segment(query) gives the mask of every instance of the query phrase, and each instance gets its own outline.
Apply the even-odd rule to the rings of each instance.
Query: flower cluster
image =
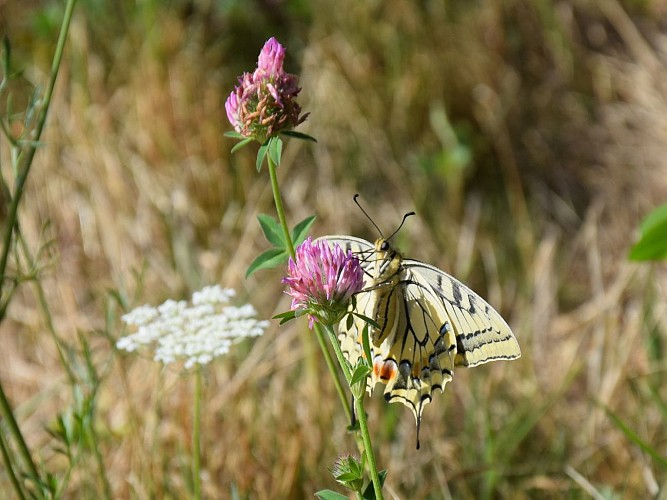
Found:
[[[352,296],[364,287],[364,273],[359,261],[349,250],[346,254],[338,244],[329,245],[325,240],[312,240],[309,236],[296,250],[296,260],[290,259],[288,263],[287,276],[281,281],[290,288],[285,292],[292,297],[291,310],[303,310],[309,314],[309,324],[312,329],[315,320],[327,324],[334,324],[341,320],[346,313]]]
[[[273,36],[265,44],[259,56],[256,70],[252,73],[244,73],[239,79],[239,83],[228,97],[225,106],[229,121],[237,132],[246,137],[255,139],[262,143],[268,138],[295,127],[304,121],[308,115],[300,116],[301,109],[295,99],[301,90],[298,86],[298,76],[284,72],[283,65],[286,50]]]
[[[238,307],[229,305],[229,301],[236,294],[233,289],[224,289],[217,285],[205,288],[193,294],[191,306],[185,301],[168,300],[157,308],[145,305],[135,309],[122,317],[123,322],[136,331],[118,340],[117,348],[132,352],[143,346],[154,347],[154,360],[168,364],[183,359],[186,370],[197,364],[203,365],[228,352],[232,344],[244,338],[262,335],[269,322],[256,320],[256,311],[249,303]]]

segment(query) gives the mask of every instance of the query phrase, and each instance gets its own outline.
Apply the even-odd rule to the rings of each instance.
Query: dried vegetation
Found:
[[[312,115],[302,129],[320,139],[314,146],[289,142],[280,171],[287,210],[294,222],[316,212],[315,234],[346,233],[373,239],[376,235],[351,200],[356,191],[380,227],[390,233],[409,209],[418,211],[397,237],[406,254],[433,263],[470,283],[506,315],[525,351],[521,361],[456,372],[455,382],[424,411],[421,451],[414,451],[414,423],[407,409],[385,405],[378,396],[369,407],[381,465],[389,469],[388,498],[512,498],[577,496],[647,498],[667,489],[667,472],[627,438],[605,413],[606,406],[665,457],[667,453],[666,371],[667,275],[664,266],[631,264],[625,259],[640,217],[667,197],[667,10],[661,1],[520,0],[481,2],[343,2],[256,4],[217,9],[200,5],[118,2],[117,8],[80,1],[43,148],[38,154],[20,218],[22,231],[34,250],[48,242],[40,259],[40,277],[56,332],[76,346],[78,334],[90,339],[103,381],[98,400],[100,446],[115,498],[181,497],[186,496],[192,380],[142,358],[114,353],[112,340],[121,334],[119,295],[129,307],[188,295],[191,290],[216,282],[239,289],[266,318],[289,307],[276,270],[244,280],[246,265],[265,247],[255,215],[273,211],[268,175],[255,172],[252,150],[231,157],[223,103],[238,74],[251,67],[264,39],[275,34],[288,48],[288,70],[302,74],[302,106]],[[208,369],[204,420],[205,490],[209,497],[298,498],[334,484],[326,472],[344,443],[355,449],[314,341],[303,322],[269,332]],[[50,470],[58,472],[61,462],[44,428],[71,402],[67,383],[32,284],[26,282],[1,328],[0,374],[28,438]],[[0,4],[14,22],[5,25],[31,81],[44,81],[53,33],[42,26],[38,36],[29,37],[44,6],[25,9]],[[73,496],[90,497],[100,486],[80,471],[70,485]]]

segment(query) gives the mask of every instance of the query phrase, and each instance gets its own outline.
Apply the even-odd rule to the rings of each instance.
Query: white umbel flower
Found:
[[[217,286],[208,286],[193,294],[191,305],[184,301],[168,300],[157,308],[146,305],[138,307],[121,318],[134,332],[118,340],[116,345],[120,349],[132,352],[144,346],[154,347],[154,360],[167,364],[182,360],[186,369],[192,368],[196,364],[203,365],[228,352],[232,344],[244,338],[262,335],[269,322],[256,320],[257,313],[251,304],[246,304],[238,307],[229,304],[230,299],[235,296],[235,291]]]

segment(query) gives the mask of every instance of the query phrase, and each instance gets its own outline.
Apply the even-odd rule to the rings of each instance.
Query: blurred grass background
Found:
[[[46,131],[21,209],[20,226],[32,248],[40,248],[39,273],[55,330],[71,343],[74,369],[78,336],[88,339],[100,378],[96,413],[99,444],[114,498],[181,498],[187,496],[192,380],[147,359],[113,352],[123,308],[186,296],[211,282],[234,287],[267,318],[288,308],[278,269],[243,279],[247,265],[265,246],[255,215],[274,212],[267,172],[255,172],[253,147],[231,157],[223,103],[241,73],[252,69],[264,41],[274,35],[287,47],[286,70],[301,74],[301,105],[312,114],[300,130],[318,137],[317,145],[289,141],[279,171],[290,224],[316,212],[314,235],[345,233],[373,240],[377,235],[351,200],[355,191],[383,231],[390,234],[407,211],[416,210],[397,238],[406,255],[432,263],[472,285],[507,317],[523,348],[522,360],[457,371],[454,382],[426,408],[421,430],[422,450],[414,450],[415,423],[408,409],[373,398],[368,411],[381,467],[388,468],[388,498],[660,498],[667,486],[667,471],[631,440],[606,412],[607,408],[663,457],[667,455],[666,275],[664,265],[629,264],[626,257],[641,217],[667,197],[667,6],[659,0],[370,1],[235,1],[79,0]],[[270,331],[207,369],[204,421],[204,489],[209,498],[305,498],[321,488],[337,488],[327,471],[339,452],[356,448],[306,321]],[[65,466],[47,429],[73,401],[54,344],[46,333],[49,319],[29,283],[19,291],[0,332],[0,372],[28,440],[46,468],[57,475]],[[45,83],[62,12],[62,1],[0,2],[0,31],[8,35],[25,84],[12,89],[15,109],[26,106],[31,86]],[[103,491],[92,464],[83,459],[70,482],[68,496],[89,499]],[[0,147],[3,175],[11,178],[6,146]],[[0,473],[0,492],[10,488]]]

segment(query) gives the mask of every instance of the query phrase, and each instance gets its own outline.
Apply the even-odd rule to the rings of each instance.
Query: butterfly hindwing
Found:
[[[388,402],[400,401],[413,411],[418,424],[424,407],[432,398],[432,393],[436,390],[443,391],[446,383],[452,380],[453,369],[456,352],[456,340],[445,309],[431,288],[422,283],[409,270],[401,269],[398,276],[398,284],[386,293],[379,293],[376,309],[378,321],[384,328],[373,338],[377,353],[374,358],[373,383],[380,381],[386,384],[384,396]],[[385,319],[383,315],[385,310],[390,312]],[[382,377],[388,370],[390,377]]]

